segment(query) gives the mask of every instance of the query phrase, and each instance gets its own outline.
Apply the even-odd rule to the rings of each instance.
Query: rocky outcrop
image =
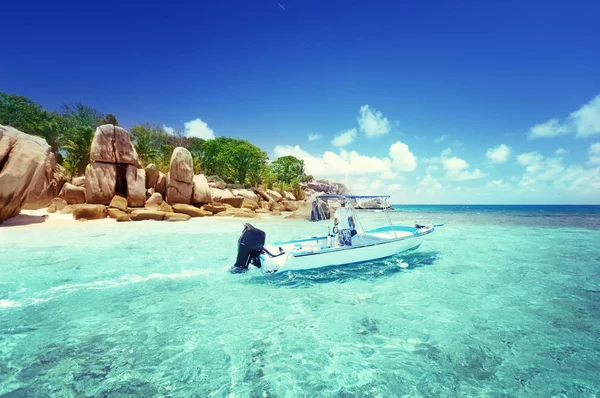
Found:
[[[71,184],[80,187],[84,187],[85,185],[85,176],[81,176],[77,177],[74,177],[71,182]]]
[[[61,191],[58,196],[63,199],[69,204],[82,204],[86,202],[86,189],[82,186],[77,186],[70,183],[65,183],[63,186]]]
[[[101,205],[83,204],[78,205],[73,205],[75,206],[72,213],[74,218],[77,220],[85,219],[86,220],[90,220],[101,219],[106,218],[106,207]]]
[[[229,204],[231,206],[235,208],[241,208],[243,203],[245,199],[242,197],[230,197],[228,198],[222,198],[221,201],[223,203]]]
[[[208,183],[211,188],[226,189],[227,185],[220,177],[216,176],[209,176],[208,178],[207,176]]]
[[[298,219],[307,220],[310,218],[312,207],[311,203],[305,202],[296,210],[286,217],[288,219]]]
[[[202,206],[202,209],[206,210],[214,214],[216,214],[225,211],[229,206],[223,203],[210,203]]]
[[[137,166],[139,165],[139,160],[133,144],[131,142],[131,134],[126,130],[120,127],[109,124],[100,126],[96,130],[92,142],[90,153],[90,160],[93,162],[131,164]]]
[[[68,205],[66,201],[63,199],[58,197],[51,200],[51,203],[47,210],[48,213],[54,213],[63,209]]]
[[[283,200],[283,196],[278,192],[273,190],[267,190],[266,192],[270,197],[270,198],[276,202],[280,202]]]
[[[245,198],[246,199],[251,200],[257,202],[259,201],[259,198],[257,194],[252,191],[245,189],[232,189],[231,192],[234,196],[240,196]]]
[[[146,183],[146,189],[155,188],[157,184],[159,176],[159,173],[158,166],[152,163],[145,167]]]
[[[190,151],[182,147],[176,147],[171,157],[170,169],[167,180],[166,197],[166,201],[170,204],[175,204],[179,203],[184,204],[190,204],[192,200],[193,190],[193,176],[194,178],[193,162]]]
[[[212,192],[209,186],[208,182],[206,178],[203,174],[193,176],[193,192],[192,203],[196,204],[200,204],[209,203],[213,201]]]
[[[115,219],[117,219],[120,217],[127,217],[129,220],[129,214],[124,211],[117,208],[115,208],[109,207],[107,210],[108,217]]]
[[[117,174],[117,165],[108,163],[96,162],[90,164],[86,167],[85,174],[85,184],[86,202],[90,204],[99,204],[108,205],[115,194]]]
[[[138,169],[132,165],[128,165],[126,170],[127,192],[127,202],[130,207],[140,207],[144,206],[146,199],[146,177],[144,169]]]
[[[199,217],[212,216],[212,212],[190,205],[180,204],[176,204],[172,206],[174,213],[179,213],[186,214],[192,217]]]
[[[0,126],[0,222],[17,215],[26,204],[30,203],[31,207],[48,206],[52,198],[57,196],[62,186],[61,182],[56,180],[57,168],[54,155],[46,141],[39,137],[29,135],[11,127]]]
[[[221,217],[225,217],[248,218],[260,218],[258,214],[248,209],[229,208],[216,214],[214,215],[216,216]]]
[[[292,193],[287,191],[283,191],[283,195],[285,200],[292,201],[296,201],[297,199]]]
[[[167,175],[161,172],[159,172],[159,174],[155,188],[155,192],[159,193],[164,197],[165,197],[167,185]]]
[[[285,211],[293,211],[291,212],[298,210],[304,203],[305,202],[300,202],[288,200],[285,200],[281,202],[281,203],[284,208]]]
[[[155,192],[146,200],[145,205],[146,206],[159,206],[163,201],[162,195],[160,193],[156,192]]]
[[[320,179],[313,182],[303,183],[302,184],[306,189],[322,194],[328,194],[335,195],[337,194],[342,195],[351,194],[347,187],[343,184],[338,182],[333,181],[324,179]]]
[[[110,202],[109,207],[118,209],[122,211],[126,211],[128,207],[128,200],[125,198],[119,195],[115,195]]]
[[[41,192],[34,191],[30,192],[22,209],[32,210],[44,208],[50,205],[52,199],[58,195],[68,178],[67,177],[65,169],[60,165],[56,164],[52,177],[46,189]]]
[[[253,200],[244,198],[241,208],[249,209],[255,211],[260,208],[257,202]]]
[[[234,197],[232,193],[228,190],[225,189],[211,188],[212,195],[214,203],[215,202],[221,202],[224,200],[222,199],[232,198]]]
[[[186,214],[166,212],[162,211],[146,210],[135,210],[131,213],[130,217],[132,221],[142,221],[146,220],[165,221],[188,221],[191,217]]]

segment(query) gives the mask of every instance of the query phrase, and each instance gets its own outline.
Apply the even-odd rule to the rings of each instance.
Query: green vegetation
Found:
[[[209,176],[217,176],[228,183],[249,186],[263,185],[270,189],[285,190],[292,192],[297,198],[302,199],[303,193],[300,183],[312,180],[312,176],[305,174],[304,162],[292,156],[281,157],[270,163],[266,152],[248,141],[229,137],[219,137],[208,141],[194,137],[186,137],[183,132],[166,133],[160,124],[143,123],[131,127],[132,139],[142,164],[155,163],[161,171],[168,172],[171,155],[175,147],[181,146],[187,148],[192,155],[196,173],[203,173]],[[91,144],[96,127],[105,124],[119,125],[114,114],[104,114],[90,106],[79,103],[63,105],[59,112],[47,111],[39,104],[26,97],[0,92],[0,124],[12,126],[26,133],[43,137],[51,147],[58,161],[72,175],[83,174],[88,163]]]

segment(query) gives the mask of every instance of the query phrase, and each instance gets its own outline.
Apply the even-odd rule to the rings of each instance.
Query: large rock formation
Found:
[[[244,189],[232,189],[231,192],[234,196],[241,196],[247,199],[257,202],[259,201],[259,198],[257,194],[250,190]]]
[[[109,124],[98,127],[95,132],[91,146],[90,159],[92,162],[115,163],[131,164],[137,166],[139,165],[138,157],[134,147],[131,141],[131,134],[126,130],[120,127]]]
[[[322,194],[329,194],[334,195],[338,194],[341,195],[350,194],[350,192],[344,184],[329,180],[322,179],[302,184],[308,192],[307,197],[314,192]]]
[[[179,203],[184,204],[190,204],[192,200],[193,190],[193,179],[194,175],[193,162],[191,154],[188,150],[182,147],[176,147],[171,157],[170,168],[167,180],[166,195],[166,201],[170,204],[175,204]]]
[[[196,204],[200,204],[209,203],[213,201],[212,192],[209,186],[208,182],[206,178],[203,174],[193,176],[193,194],[192,203]]]
[[[126,130],[120,127],[111,125],[103,125],[96,129],[91,146],[90,155],[91,163],[87,166],[85,174],[86,202],[90,204],[100,204],[107,205],[116,194],[127,197],[129,206],[136,207],[144,206],[146,198],[146,174],[144,169],[140,169],[139,159],[131,140],[131,134]]]
[[[138,169],[132,165],[128,165],[126,170],[127,192],[127,202],[130,207],[140,207],[144,206],[146,199],[146,177],[144,169]]]
[[[86,199],[85,192],[85,188],[82,186],[77,186],[70,183],[65,183],[61,191],[58,196],[63,199],[69,204],[81,204],[85,203]]]
[[[108,205],[115,194],[116,190],[117,170],[117,165],[108,163],[95,162],[90,164],[86,167],[85,174],[85,188],[86,202],[90,204],[99,204]]]
[[[39,137],[29,135],[11,127],[5,126],[0,126],[0,222],[18,214],[23,206],[29,202],[34,207],[41,206],[48,206],[53,198],[59,194],[63,181],[57,181],[57,169],[54,155],[45,140]]]
[[[159,173],[158,166],[152,163],[148,165],[147,165],[145,169],[146,179],[146,187],[147,189],[156,187],[159,177]]]
[[[232,193],[229,190],[225,189],[211,188],[212,195],[214,203],[215,202],[221,202],[225,199],[234,197]]]

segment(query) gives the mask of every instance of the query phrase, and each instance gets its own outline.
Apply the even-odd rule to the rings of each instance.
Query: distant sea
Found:
[[[463,396],[504,397],[597,397],[600,391],[600,206],[396,206],[390,218],[397,223],[445,223],[424,239],[420,249],[383,260],[318,270],[265,276],[259,270],[233,275],[227,270],[235,261],[237,241],[245,221],[265,231],[270,241],[324,234],[331,222],[312,223],[269,217],[259,220],[203,218],[181,223],[144,222],[95,224],[91,221],[68,227],[0,228],[0,396],[21,397],[53,396],[252,397],[445,397]],[[365,229],[387,222],[384,213],[366,212],[360,217]]]

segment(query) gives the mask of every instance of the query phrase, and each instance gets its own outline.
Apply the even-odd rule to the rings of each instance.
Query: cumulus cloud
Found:
[[[419,183],[419,188],[423,189],[427,191],[438,190],[442,189],[442,185],[437,179],[427,172],[420,180]]]
[[[400,171],[414,171],[417,166],[417,158],[409,149],[407,145],[399,141],[398,141],[390,146],[390,156],[392,160],[392,163],[395,168]]]
[[[600,164],[600,142],[596,142],[591,145],[589,151],[589,163],[594,165],[599,164]]]
[[[443,168],[446,172],[445,179],[451,181],[462,181],[478,179],[486,176],[486,174],[477,168],[477,169],[470,171],[468,162],[461,158],[455,156],[449,157],[452,152],[451,148],[446,148],[441,153],[439,157],[429,158],[424,161],[432,165],[427,168],[427,172],[434,170],[436,164],[441,164]]]
[[[577,110],[572,112],[568,117],[561,121],[556,118],[551,119],[543,123],[537,124],[529,130],[529,138],[548,138],[573,133],[578,137],[588,137],[596,134],[600,134],[600,95],[598,95],[589,102]]]
[[[546,158],[537,152],[530,152],[517,155],[517,163],[525,167],[525,172],[519,182],[519,185],[524,188],[532,188],[537,183],[541,181],[544,182],[554,181],[565,169],[562,158],[558,157]]]
[[[166,133],[171,134],[175,133],[174,132],[174,128],[172,127],[168,127],[170,126],[163,125],[163,129]]]
[[[486,157],[493,163],[503,163],[507,162],[510,156],[511,152],[511,148],[503,143],[498,146],[493,148],[488,149],[486,153]]]
[[[558,148],[555,152],[555,154],[560,155],[567,153],[568,151],[562,148]]]
[[[365,133],[369,137],[374,137],[387,134],[391,129],[389,120],[383,116],[382,112],[378,111],[374,108],[370,108],[368,104],[366,104],[360,107],[360,114],[357,119],[361,132]]]
[[[309,141],[313,141],[320,140],[322,137],[322,135],[314,133],[309,133],[308,135],[308,139]]]
[[[214,131],[208,127],[207,123],[203,121],[199,118],[198,118],[184,123],[185,135],[189,137],[194,137],[201,138],[206,140],[215,138]]]
[[[318,178],[349,176],[355,175],[359,176],[374,175],[381,179],[390,179],[396,176],[395,171],[412,171],[416,166],[416,157],[410,151],[406,145],[398,141],[394,144],[390,146],[390,157],[378,157],[362,155],[355,151],[351,151],[340,149],[338,153],[327,151],[321,156],[314,156],[304,150],[299,146],[279,145],[274,148],[274,156],[277,157],[291,155],[304,160],[307,174],[310,174]]]
[[[334,138],[331,143],[335,146],[340,147],[346,146],[347,145],[353,142],[355,137],[356,137],[357,132],[355,128],[348,130],[341,133],[334,137]]]
[[[391,192],[400,190],[401,189],[401,185],[396,183],[388,186],[388,191],[392,191]]]
[[[493,180],[489,182],[485,185],[486,188],[491,189],[505,189],[510,187],[510,184],[506,182],[502,179],[497,179],[499,180]]]

